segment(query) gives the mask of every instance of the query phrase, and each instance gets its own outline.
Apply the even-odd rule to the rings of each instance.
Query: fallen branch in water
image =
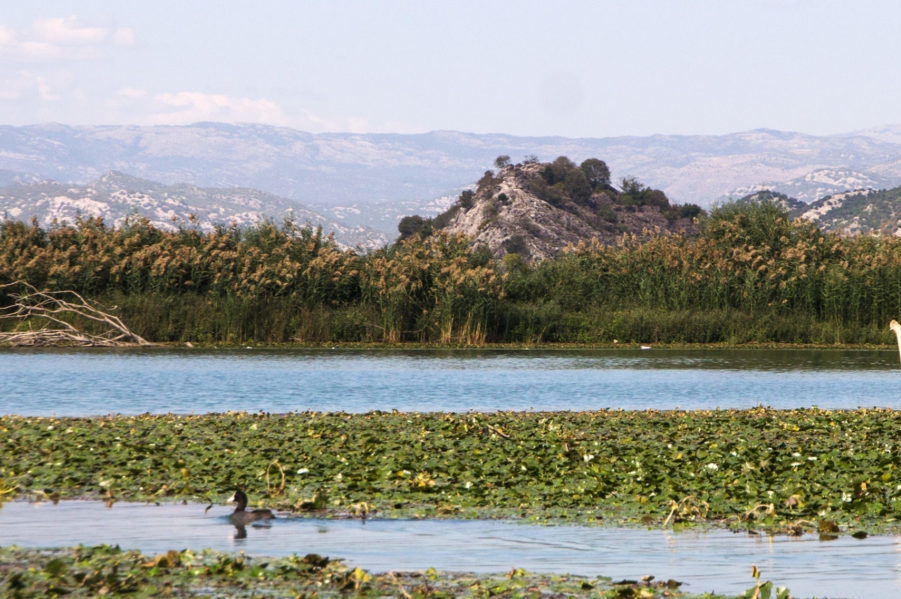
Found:
[[[75,291],[39,291],[27,282],[18,281],[0,286],[0,295],[7,294],[12,300],[11,304],[0,307],[0,321],[18,321],[18,330],[0,331],[0,345],[20,347],[29,346],[35,347],[46,346],[118,347],[137,345],[153,345],[129,329],[118,317],[102,311],[89,303]],[[107,330],[99,334],[92,334],[79,329],[65,319],[73,317],[84,319],[107,326]],[[44,325],[39,328],[30,328],[34,322]],[[20,330],[27,325],[28,330]]]
[[[502,438],[510,440],[511,438],[510,436],[502,431],[498,428],[490,424],[485,424],[487,429],[493,432]]]

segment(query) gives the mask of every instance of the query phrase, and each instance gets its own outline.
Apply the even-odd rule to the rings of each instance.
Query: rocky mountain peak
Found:
[[[466,190],[448,211],[428,220],[417,217],[406,217],[399,226],[402,236],[414,233],[427,234],[440,230],[450,233],[463,233],[473,240],[473,245],[485,247],[497,258],[516,253],[528,263],[553,257],[568,246],[595,239],[604,244],[612,244],[625,233],[644,235],[664,231],[694,232],[695,228],[692,218],[701,212],[695,205],[672,206],[663,192],[643,185],[633,178],[624,179],[619,190],[610,184],[609,171],[602,160],[588,159],[578,166],[564,156],[550,163],[528,162],[511,165],[499,159],[500,170],[486,172],[474,191]]]

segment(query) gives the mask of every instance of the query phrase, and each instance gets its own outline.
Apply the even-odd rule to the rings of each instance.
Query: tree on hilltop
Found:
[[[604,161],[594,158],[589,158],[581,163],[580,168],[594,191],[610,184],[610,170]]]

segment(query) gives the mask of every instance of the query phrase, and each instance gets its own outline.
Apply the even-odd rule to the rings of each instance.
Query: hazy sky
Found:
[[[475,132],[592,137],[620,135],[724,133],[763,127],[823,134],[901,123],[901,4],[895,0],[772,0],[474,1],[462,0],[412,1],[176,0],[43,0],[39,2],[4,2],[0,15],[0,124],[24,124],[53,121],[69,124],[183,124],[203,120],[281,124],[309,131],[412,132],[446,129]]]

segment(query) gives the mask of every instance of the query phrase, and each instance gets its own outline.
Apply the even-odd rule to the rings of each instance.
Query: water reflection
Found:
[[[100,502],[64,501],[58,505],[11,502],[0,507],[0,545],[57,546],[109,543],[157,554],[172,549],[208,547],[225,551],[242,550],[249,554],[274,556],[313,553],[346,559],[348,563],[375,571],[440,569],[448,571],[503,572],[518,567],[537,572],[599,575],[635,579],[647,574],[686,582],[683,589],[694,593],[713,592],[737,594],[753,584],[749,574],[752,563],[758,565],[765,579],[790,588],[794,597],[822,596],[860,598],[901,596],[901,543],[897,537],[870,537],[861,541],[845,535],[831,542],[819,542],[815,536],[794,537],[738,534],[725,531],[706,532],[560,526],[544,527],[497,521],[397,521],[371,520],[367,522],[280,518],[268,526],[249,526],[239,536],[229,521],[227,508],[218,506],[205,513],[203,505],[151,505],[118,503],[108,510]]]
[[[296,351],[234,350],[207,352],[163,350],[141,351],[0,351],[0,413],[31,415],[67,415],[216,412],[231,410],[286,412],[310,410],[360,412],[373,410],[440,411],[647,409],[692,409],[745,408],[760,405],[788,408],[816,405],[823,408],[889,407],[901,410],[901,395],[894,392],[898,377],[896,351],[782,350],[650,350],[566,350],[374,351],[312,350]]]
[[[247,539],[247,526],[243,524],[238,524],[231,522],[235,529],[235,532],[233,538],[237,540]],[[250,525],[253,528],[271,528],[271,524],[258,523]]]

